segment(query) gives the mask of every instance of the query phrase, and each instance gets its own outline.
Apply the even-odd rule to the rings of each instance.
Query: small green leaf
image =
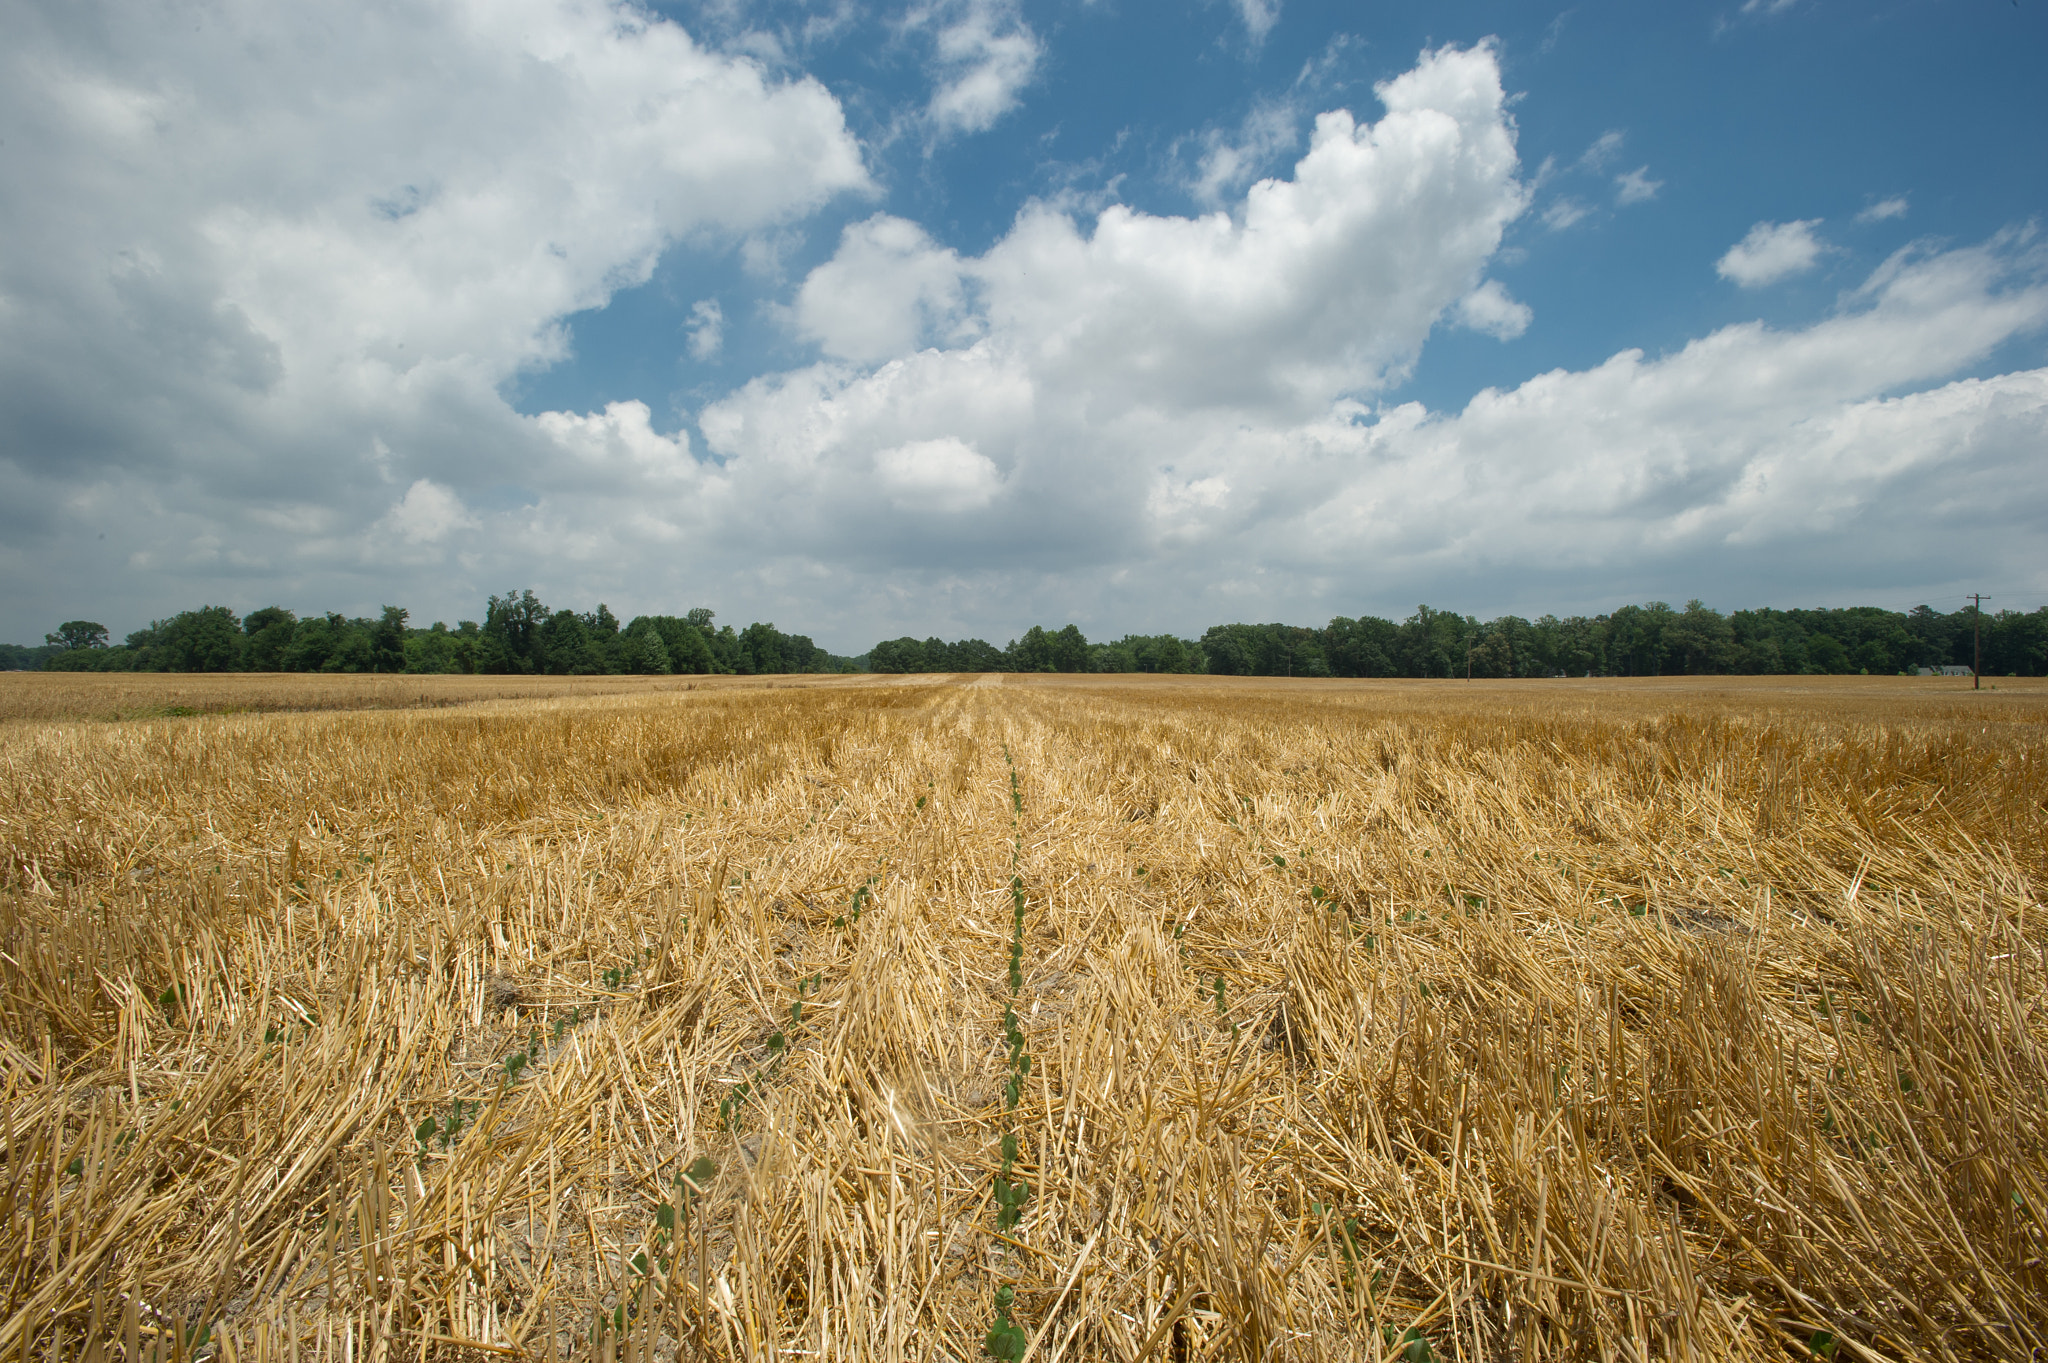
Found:
[[[1030,1341],[1022,1329],[1004,1318],[987,1332],[984,1341],[984,1351],[991,1357],[1005,1363],[1018,1363]]]

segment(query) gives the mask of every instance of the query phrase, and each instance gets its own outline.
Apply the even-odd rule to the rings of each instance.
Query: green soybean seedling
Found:
[[[1390,1349],[1397,1344],[1402,1346],[1397,1356],[1404,1363],[1431,1363],[1435,1357],[1427,1340],[1416,1327],[1410,1327],[1404,1332],[1397,1331],[1396,1327],[1387,1325],[1382,1327],[1382,1340]]]
[[[1013,1322],[1010,1312],[1015,1297],[1014,1289],[1006,1285],[997,1289],[994,1295],[997,1319],[983,1339],[984,1353],[1002,1363],[1019,1363],[1029,1345],[1029,1338],[1021,1328]]]
[[[1032,1061],[1014,1008],[1023,983],[1022,969],[1027,902],[1022,875],[1013,873],[1009,887],[1013,902],[1013,923],[1007,979],[1010,997],[1003,1016],[1010,1072],[1004,1086],[1004,1110],[1006,1127],[1019,1104]],[[1018,1139],[1015,1131],[1006,1129],[1001,1136],[1003,1163],[993,1182],[999,1232],[1014,1229],[1021,1221],[1023,1205],[1029,1196],[1028,1184],[1014,1176],[1018,1152]],[[1013,825],[1017,825],[1022,813],[1021,786],[1012,760]],[[1013,841],[1013,868],[1021,861],[1021,831]]]

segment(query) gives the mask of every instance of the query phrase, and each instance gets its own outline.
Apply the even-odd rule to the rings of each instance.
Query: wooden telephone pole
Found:
[[[1981,690],[1981,602],[1983,598],[1982,593],[1972,593],[1971,597],[1973,604],[1973,690]]]

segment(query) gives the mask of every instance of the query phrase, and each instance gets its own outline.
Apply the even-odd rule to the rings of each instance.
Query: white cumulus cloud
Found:
[[[0,254],[0,574],[14,584],[64,583],[132,619],[200,600],[365,610],[396,599],[416,615],[473,613],[485,592],[528,583],[557,603],[775,619],[848,652],[891,634],[992,632],[1038,620],[1195,629],[1225,619],[1313,619],[1526,594],[1537,609],[1591,595],[1780,597],[1784,581],[1824,600],[1944,583],[1965,566],[2048,590],[2037,547],[2048,537],[2048,370],[1961,378],[2048,324],[2040,247],[2022,230],[1965,250],[1915,246],[1890,258],[1819,322],[1725,327],[1656,356],[1629,349],[1433,410],[1397,399],[1437,327],[1472,326],[1506,338],[1529,326],[1529,312],[1492,277],[1507,226],[1529,210],[1498,63],[1491,47],[1431,51],[1378,90],[1383,110],[1328,110],[1271,178],[1219,177],[1215,212],[1175,217],[1114,205],[1094,214],[1033,203],[985,251],[957,252],[905,217],[866,215],[845,228],[831,257],[783,295],[792,342],[814,345],[816,359],[752,378],[695,412],[695,425],[624,400],[597,411],[521,415],[505,401],[520,375],[565,352],[564,318],[644,275],[661,250],[756,243],[760,279],[796,258],[807,214],[832,196],[869,189],[859,150],[822,87],[703,49],[673,26],[611,6],[517,1],[457,13],[420,0],[315,43],[295,10],[231,4],[221,14],[241,41],[193,40],[139,3],[107,46],[36,27],[0,54],[0,117],[51,132],[0,182],[0,209],[24,240]],[[1761,224],[1722,263],[1739,283],[1813,266],[1819,223]],[[57,586],[11,594],[37,632],[62,618]]]
[[[1649,179],[1646,165],[1615,177],[1617,203],[1626,206],[1648,201],[1654,198],[1663,185],[1663,181]]]
[[[1043,204],[1026,209],[1008,235],[970,266],[980,285],[992,340],[1061,391],[1115,404],[1318,406],[1339,393],[1372,390],[1404,372],[1439,314],[1472,288],[1506,227],[1526,206],[1492,50],[1430,52],[1412,71],[1377,88],[1388,113],[1377,123],[1360,124],[1347,110],[1323,112],[1291,177],[1253,184],[1234,213],[1192,218],[1154,216],[1115,204],[1085,232],[1070,215]]]
[[[771,523],[816,544],[820,562],[860,562],[859,607],[899,632],[957,611],[1014,614],[1050,600],[1066,613],[1127,619],[1324,618],[1382,603],[1500,593],[1505,580],[1534,596],[1609,578],[1645,595],[1697,590],[1699,580],[1754,600],[1795,563],[1814,581],[1869,596],[1876,584],[1941,582],[1952,569],[1954,538],[1968,525],[1973,555],[2048,587],[2028,548],[2048,527],[2048,475],[2035,454],[2048,429],[2048,370],[1950,381],[2004,343],[2048,326],[2048,290],[2022,233],[1975,248],[1894,256],[1830,317],[1800,329],[1728,326],[1659,359],[1629,349],[1590,369],[1547,373],[1441,413],[1410,403],[1382,408],[1327,386],[1314,406],[1254,385],[1229,409],[1164,398],[1156,369],[1208,373],[1199,338],[1153,352],[1143,374],[1106,369],[1092,386],[1054,378],[1092,321],[1059,338],[1000,322],[969,346],[926,349],[868,370],[832,363],[754,384],[706,412],[705,435],[754,504],[788,489]],[[1444,300],[1459,321],[1494,297],[1482,283]]]
[[[1251,43],[1256,47],[1261,44],[1279,19],[1282,7],[1281,0],[1236,0],[1237,9]]]
[[[1342,110],[1323,113],[1290,178],[1259,181],[1226,211],[1195,218],[1155,216],[1114,204],[1087,226],[1054,205],[1032,204],[985,254],[967,259],[939,249],[909,222],[881,217],[855,226],[801,288],[794,322],[832,358],[808,370],[757,380],[701,413],[706,442],[734,476],[803,485],[806,513],[778,500],[777,516],[854,553],[894,560],[945,551],[928,529],[900,538],[869,524],[849,540],[847,511],[958,507],[960,542],[982,557],[1102,552],[1127,538],[1160,476],[1153,459],[1185,438],[1194,458],[1236,419],[1262,427],[1313,417],[1341,396],[1374,392],[1403,375],[1434,325],[1447,316],[1507,336],[1526,324],[1526,309],[1480,275],[1526,201],[1491,48],[1427,52],[1414,70],[1378,88],[1387,113],[1369,124]],[[1219,499],[1231,478],[1200,472],[1165,484],[1190,490],[1161,501],[1207,517],[1232,513]],[[908,497],[913,471],[929,467],[934,493]]]
[[[1867,223],[1889,220],[1903,217],[1908,213],[1910,206],[1909,198],[1903,194],[1886,198],[1870,205],[1856,215],[1856,222]]]
[[[1470,329],[1491,335],[1501,340],[1509,340],[1522,335],[1533,319],[1533,312],[1528,306],[1512,298],[1498,280],[1488,280],[1460,301],[1457,312],[1459,322]]]
[[[1592,208],[1580,200],[1567,196],[1552,201],[1542,212],[1540,216],[1545,226],[1555,232],[1565,231],[1590,215]]]
[[[703,361],[714,359],[722,350],[725,320],[722,305],[714,298],[701,300],[693,304],[686,328],[688,335],[688,349],[693,358]]]
[[[956,252],[938,247],[918,224],[883,213],[846,227],[834,258],[812,271],[799,290],[795,313],[798,330],[832,356],[859,361],[881,360],[914,349],[931,334],[947,335],[959,325],[964,296],[962,264]]]
[[[941,135],[984,132],[1017,104],[1021,90],[1035,77],[1044,46],[1010,0],[944,0],[912,13],[911,23],[934,29],[933,67],[935,86],[927,107],[928,117]]]
[[[1212,129],[1202,138],[1203,152],[1188,189],[1198,202],[1215,207],[1241,191],[1262,173],[1274,158],[1293,149],[1300,142],[1297,127],[1301,114],[1292,100],[1263,100],[1255,102],[1234,135]]]
[[[386,517],[386,524],[410,544],[438,543],[457,530],[474,528],[478,523],[451,489],[423,478],[415,481]]]
[[[901,509],[925,511],[958,512],[986,507],[1001,487],[1001,474],[993,462],[956,437],[911,442],[875,454],[875,468],[892,501]]]
[[[646,278],[664,249],[773,231],[872,183],[836,99],[820,84],[713,51],[635,5],[594,0],[396,0],[360,22],[245,0],[187,8],[108,0],[64,20],[14,23],[0,57],[0,124],[36,134],[8,137],[0,210],[11,226],[0,269],[0,479],[1,562],[41,547],[118,538],[157,563],[211,537],[240,547],[191,580],[192,596],[228,595],[261,571],[267,594],[359,569],[359,538],[380,521],[416,549],[461,539],[456,505],[531,503],[556,481],[555,442],[509,407],[500,386],[565,354],[564,318]],[[104,555],[74,565],[114,611],[161,590],[150,581],[109,575]],[[389,484],[412,489],[393,511]]]
[[[1620,130],[1611,130],[1598,137],[1579,158],[1579,166],[1596,171],[1603,169],[1619,152],[1625,141],[1625,136]]]
[[[1827,247],[1813,232],[1822,220],[1812,219],[1783,223],[1761,222],[1754,225],[1741,241],[1731,248],[1717,261],[1716,268],[1720,275],[1744,288],[1763,287],[1812,268]]]

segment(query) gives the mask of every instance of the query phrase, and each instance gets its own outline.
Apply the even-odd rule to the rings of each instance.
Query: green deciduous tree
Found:
[[[899,674],[925,672],[925,646],[916,639],[907,636],[877,643],[869,652],[869,671],[883,674]]]
[[[73,620],[62,623],[55,633],[45,635],[45,642],[64,650],[105,648],[108,642],[108,629],[94,621]]]
[[[371,670],[378,672],[403,672],[406,666],[405,644],[407,620],[410,614],[405,608],[386,605],[381,608],[381,617],[371,632]]]
[[[549,618],[548,608],[529,589],[489,597],[478,653],[478,670],[482,672],[532,674],[546,671],[546,660],[542,640],[543,628]]]
[[[621,670],[634,674],[667,675],[672,669],[670,653],[663,635],[649,617],[637,617],[619,637],[618,654]]]
[[[252,612],[243,618],[242,626],[246,639],[244,650],[244,666],[251,671],[286,671],[284,658],[298,627],[298,620],[293,612],[280,606],[270,606]]]

